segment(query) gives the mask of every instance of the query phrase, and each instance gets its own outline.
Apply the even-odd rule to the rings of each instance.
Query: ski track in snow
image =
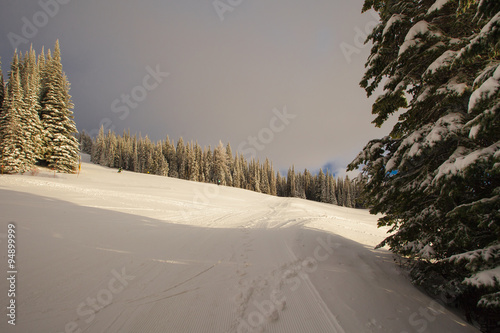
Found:
[[[18,278],[18,320],[16,326],[7,325],[5,318],[0,323],[1,332],[151,332],[334,332],[419,332],[424,326],[430,332],[478,332],[458,317],[444,309],[430,321],[416,321],[419,310],[429,308],[432,300],[415,289],[397,269],[386,250],[372,250],[386,235],[387,229],[376,228],[376,217],[363,210],[350,209],[292,198],[278,198],[238,189],[161,177],[124,172],[84,163],[81,175],[64,175],[43,171],[37,176],[0,176],[0,208],[2,212],[0,246],[4,243],[7,222],[14,221],[17,225],[19,273]],[[127,280],[116,278],[120,272],[126,272]],[[0,290],[7,290],[5,278],[0,284]],[[7,272],[5,259],[0,266]]]

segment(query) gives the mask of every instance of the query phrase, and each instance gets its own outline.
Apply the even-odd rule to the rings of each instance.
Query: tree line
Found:
[[[167,136],[165,140],[153,142],[146,136],[131,135],[129,131],[124,131],[121,136],[109,131],[105,134],[102,126],[97,137],[93,139],[83,130],[79,137],[82,152],[90,154],[93,163],[113,168],[121,168],[129,171],[159,175],[200,182],[212,183],[239,188],[282,197],[295,197],[348,207],[359,208],[364,207],[364,203],[361,197],[363,183],[362,179],[351,180],[347,177],[339,177],[335,178],[333,174],[321,170],[316,176],[306,169],[303,173],[295,171],[294,166],[290,167],[286,176],[282,176],[279,171],[275,171],[272,163],[267,159],[262,163],[258,160],[253,159],[249,161],[242,155],[237,152],[233,154],[230,142],[226,146],[221,142],[213,150],[210,146],[202,148],[197,142],[185,142],[181,136],[176,142]]]
[[[38,164],[45,165],[58,171],[71,173],[76,171],[79,151],[78,142],[74,135],[77,131],[73,118],[72,108],[74,107],[69,94],[70,84],[62,69],[60,49],[58,40],[56,42],[53,55],[49,49],[46,55],[43,50],[38,57],[32,48],[24,55],[15,51],[11,64],[8,82],[4,84],[0,62],[0,168],[2,173],[21,173],[31,170]]]

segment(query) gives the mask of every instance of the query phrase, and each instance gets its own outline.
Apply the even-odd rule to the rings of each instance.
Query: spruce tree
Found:
[[[31,47],[29,52],[25,58],[23,64],[23,68],[21,74],[21,81],[24,92],[24,100],[25,108],[22,119],[23,123],[24,133],[26,141],[26,162],[32,167],[42,156],[42,136],[43,130],[39,115],[41,108],[39,100],[41,84],[36,57],[34,50]]]
[[[65,75],[62,69],[59,42],[56,41],[53,58],[49,51],[43,72],[43,82],[41,103],[42,107],[41,112],[41,119],[44,131],[44,159],[50,167],[62,172],[72,173],[76,172],[78,157],[78,143],[74,135],[77,131],[73,118],[71,97],[69,94],[69,84]]]
[[[270,194],[274,196],[278,195],[277,194],[277,181],[273,166],[272,162],[269,170],[268,173],[268,174],[270,181]]]
[[[203,163],[203,170],[205,181],[205,182],[210,183],[208,182],[213,182],[212,175],[212,167],[213,161],[212,154],[210,146],[209,146],[207,150],[207,147],[204,147],[204,151],[203,156],[204,154]]]
[[[314,200],[321,202],[327,202],[327,193],[326,182],[326,178],[322,169],[320,167],[320,170],[317,178],[316,195],[316,199]]]
[[[234,172],[233,155],[230,144],[229,142],[226,146],[227,169],[226,180],[226,184],[229,186],[233,186],[233,176]]]
[[[335,181],[333,175],[329,175],[328,180],[328,194],[329,198],[328,202],[335,205],[338,205],[336,194],[336,190]]]
[[[5,85],[3,76],[1,58],[0,61],[0,118],[2,114],[2,110],[3,102],[5,94],[4,89],[5,91]]]
[[[15,173],[27,171],[25,158],[27,145],[25,138],[23,127],[23,121],[22,116],[25,110],[24,97],[21,85],[18,56],[16,51],[12,60],[11,69],[9,76],[8,86],[3,104],[3,108],[0,120],[0,168],[2,173]]]
[[[287,176],[287,183],[286,196],[292,197],[296,197],[297,196],[296,189],[296,184],[294,166],[293,164],[291,168],[289,168]]]
[[[361,85],[370,96],[381,82],[385,82],[383,94],[378,97],[372,108],[375,126],[380,126],[400,108],[405,108],[389,136],[370,142],[350,165],[349,170],[363,165],[363,174],[369,178],[365,188],[372,213],[383,213],[384,217],[379,220],[379,226],[391,226],[393,233],[379,245],[389,245],[392,251],[411,258],[412,279],[437,294],[456,295],[457,300],[469,288],[473,288],[478,296],[477,305],[483,308],[500,308],[500,288],[498,272],[500,264],[500,210],[500,120],[500,55],[500,4],[496,0],[436,1],[397,1],[365,0],[363,11],[374,9],[380,14],[380,23],[367,38],[374,44]],[[435,275],[443,276],[442,283],[435,283]],[[472,258],[482,258],[478,264]]]
[[[105,159],[105,154],[104,150],[105,146],[105,141],[104,128],[105,127],[101,126],[96,139],[92,146],[91,159],[92,162],[96,164],[103,164]]]
[[[164,145],[163,150],[163,152],[169,166],[169,177],[176,178],[178,178],[178,172],[177,159],[175,146],[173,140],[171,143],[169,136],[167,135]]]
[[[185,148],[184,141],[182,137],[180,137],[177,143],[176,151],[177,177],[180,179],[186,179],[186,163]]]
[[[226,185],[226,183],[228,172],[228,164],[227,160],[228,158],[226,154],[226,150],[224,146],[220,140],[219,144],[215,150],[214,148],[213,157],[213,166],[214,182],[222,185]]]
[[[259,161],[252,160],[251,165],[251,176],[252,181],[251,183],[253,191],[260,193],[261,191],[261,176],[260,169],[259,165],[260,165]]]
[[[268,175],[265,165],[264,167],[259,168],[260,180],[260,191],[265,194],[270,194],[270,187]]]
[[[186,152],[187,158],[186,156],[187,166],[187,179],[193,181],[198,181],[199,175],[199,167],[196,159],[195,150],[193,144],[188,144],[186,147]]]

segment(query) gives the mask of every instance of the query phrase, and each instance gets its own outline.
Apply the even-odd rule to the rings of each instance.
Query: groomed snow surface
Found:
[[[292,198],[278,198],[244,190],[150,175],[122,172],[83,162],[81,175],[54,174],[43,170],[37,175],[0,175],[0,223],[1,269],[7,275],[7,224],[13,222],[16,227],[16,326],[9,325],[6,315],[8,280],[0,279],[0,289],[4,312],[0,325],[0,332],[285,332],[289,333],[318,332],[479,332],[459,317],[412,286],[396,264],[388,251],[372,249],[386,236],[386,230],[376,228],[377,218],[366,211],[345,208]]]

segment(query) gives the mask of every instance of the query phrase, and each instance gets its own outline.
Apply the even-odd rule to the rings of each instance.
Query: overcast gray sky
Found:
[[[361,14],[362,0],[276,0],[272,1],[256,0],[78,0],[1,0],[0,27],[2,69],[6,78],[15,47],[24,53],[32,43],[38,55],[43,47],[53,49],[56,39],[60,39],[63,67],[71,83],[71,92],[75,105],[74,114],[78,129],[94,133],[101,125],[118,133],[128,128],[156,140],[164,139],[167,134],[173,139],[196,140],[201,146],[216,145],[220,140],[231,143],[234,152],[238,149],[249,158],[254,155],[261,160],[268,156],[277,169],[285,170],[294,163],[297,170],[315,170],[328,165],[331,171],[338,172],[350,162],[369,140],[387,134],[390,128],[376,129],[372,124],[371,106],[373,102],[359,86],[370,47],[361,44],[366,33],[374,26],[375,18],[371,13]]]

